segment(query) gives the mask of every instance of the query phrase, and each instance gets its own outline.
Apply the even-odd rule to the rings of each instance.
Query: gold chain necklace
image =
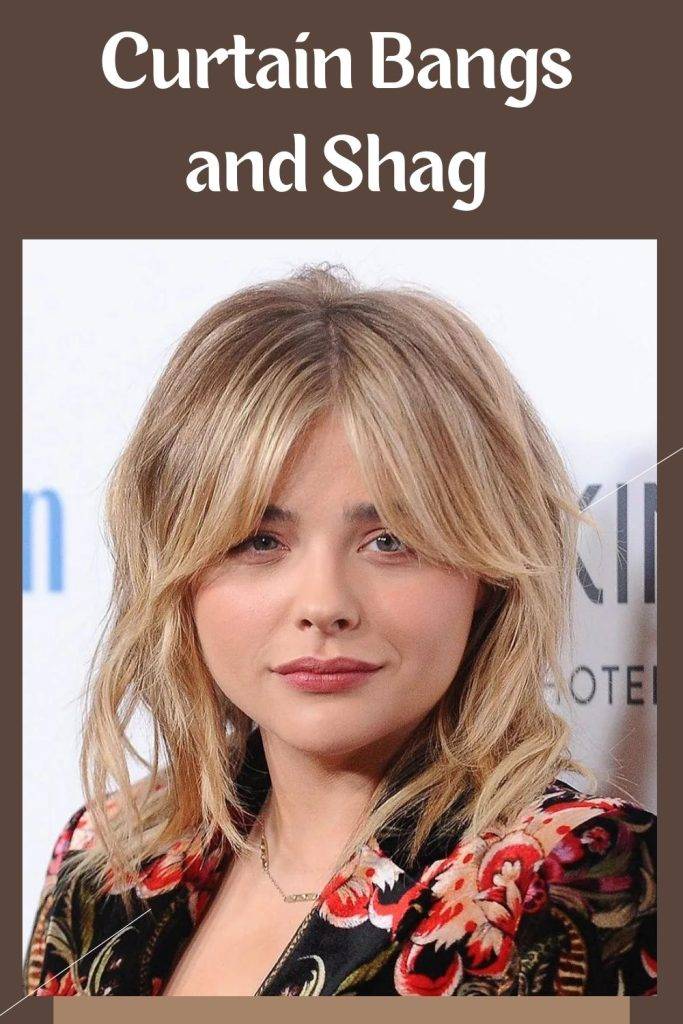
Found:
[[[261,824],[261,831],[260,848],[262,865],[265,872],[273,883],[282,896],[285,902],[296,902],[318,900],[320,893],[313,892],[293,894],[286,894],[275,879],[270,872],[269,867],[268,848],[263,824]]]

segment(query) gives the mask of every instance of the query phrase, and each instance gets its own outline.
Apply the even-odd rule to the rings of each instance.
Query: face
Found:
[[[366,509],[349,519],[344,512],[370,502],[340,420],[330,415],[309,433],[269,501],[287,513],[262,518],[258,533],[226,555],[222,563],[205,574],[194,594],[194,614],[204,659],[215,681],[232,702],[281,743],[324,758],[343,759],[364,750],[392,748],[411,733],[448,689],[462,658],[474,612],[484,592],[476,577],[423,562]],[[326,659],[345,656],[381,666],[344,689],[324,693],[296,688],[275,666],[306,656]]]

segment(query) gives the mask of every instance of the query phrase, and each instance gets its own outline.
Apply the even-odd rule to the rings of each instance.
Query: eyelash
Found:
[[[272,534],[261,531],[247,538],[240,544],[230,550],[229,554],[234,554],[246,550],[251,542],[258,538],[268,538],[276,541],[279,539]],[[367,543],[371,543],[384,537],[390,537],[400,544],[404,543],[387,531],[383,531]],[[390,552],[378,552],[381,554],[393,555],[397,556],[408,553],[410,550],[404,545],[402,551]],[[268,554],[274,550],[257,552],[251,549],[254,553]]]

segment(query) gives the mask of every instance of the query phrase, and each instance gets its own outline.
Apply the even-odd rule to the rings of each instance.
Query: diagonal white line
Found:
[[[147,914],[151,912],[151,908],[149,908],[106,939],[94,947],[90,949],[80,957],[53,977],[58,978],[74,965],[94,951],[107,943],[129,927],[136,921]],[[15,1002],[4,1010],[0,1012],[0,1017],[8,1012],[26,999],[36,995],[38,988]]]
[[[683,445],[653,464],[647,467],[616,488],[587,505],[581,511],[585,511],[616,493],[622,487],[660,465],[683,450]],[[74,961],[56,975],[55,978],[60,977],[74,965],[124,931],[142,917],[151,912],[151,907],[99,944],[86,952],[83,956]],[[4,1010],[0,1012],[0,1016],[4,1015],[22,1002],[36,994],[37,990],[22,997]]]
[[[593,501],[581,510],[583,512],[616,493],[622,487],[660,465],[683,450],[683,445],[667,455],[650,466],[644,469],[618,487]]]

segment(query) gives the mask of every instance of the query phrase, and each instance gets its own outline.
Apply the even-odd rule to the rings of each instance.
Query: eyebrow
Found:
[[[343,516],[344,520],[353,524],[360,524],[381,522],[381,518],[374,504],[363,502],[343,506]],[[275,522],[285,522],[295,524],[300,522],[300,515],[292,510],[269,503],[263,514],[262,521]]]

